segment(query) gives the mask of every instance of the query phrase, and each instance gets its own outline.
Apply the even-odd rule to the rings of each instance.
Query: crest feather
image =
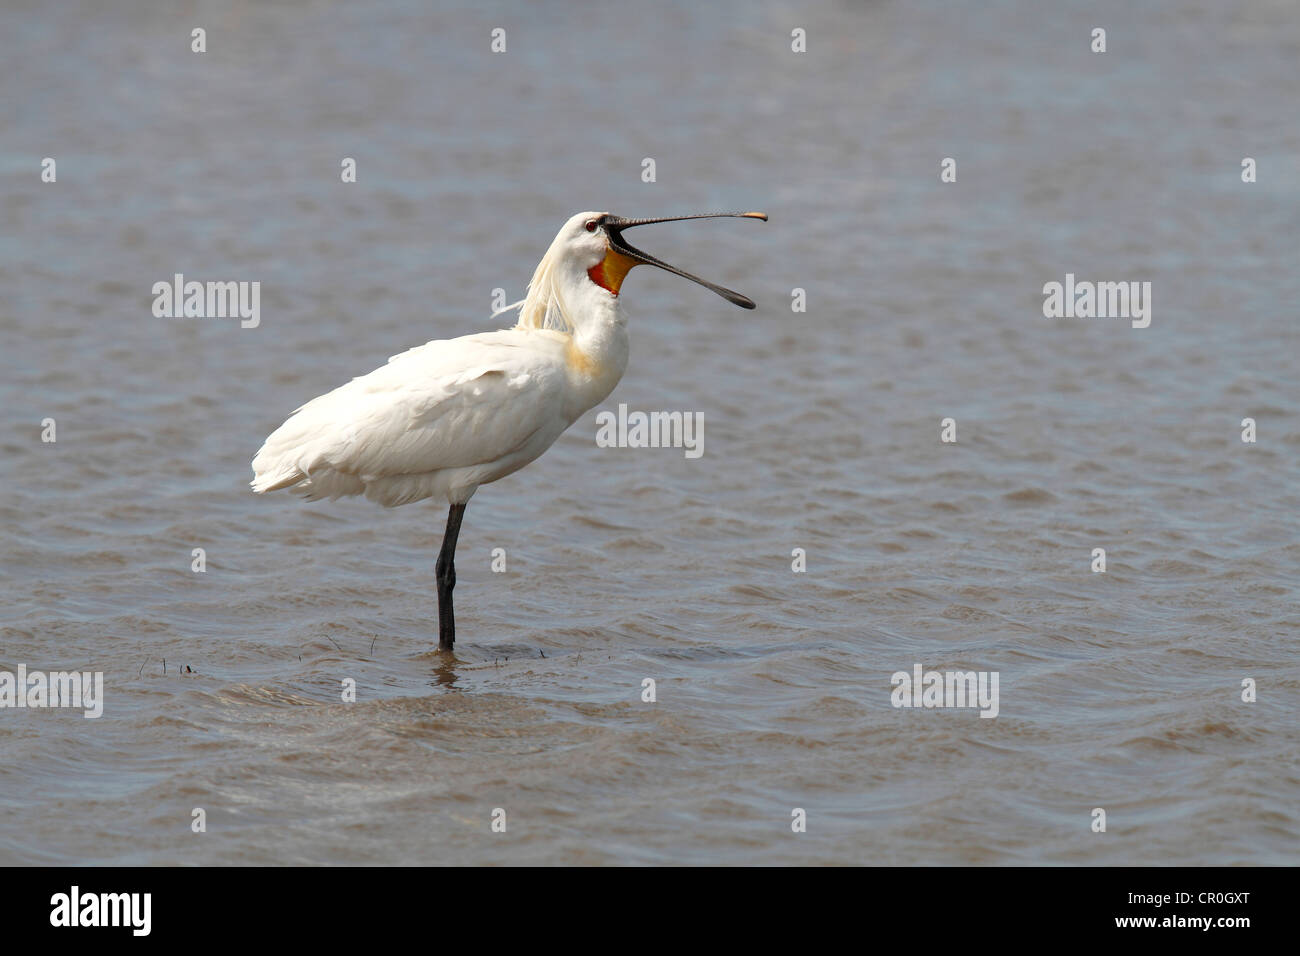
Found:
[[[571,334],[574,330],[574,325],[568,316],[568,311],[557,276],[560,253],[558,235],[536,268],[527,288],[525,299],[493,312],[493,317],[507,311],[519,309],[519,317],[515,328],[550,329]]]

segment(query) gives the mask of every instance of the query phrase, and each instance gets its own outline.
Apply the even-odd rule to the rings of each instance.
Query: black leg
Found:
[[[455,631],[452,593],[456,580],[454,565],[454,554],[461,523],[465,508],[465,504],[452,504],[450,508],[442,545],[436,564],[436,575],[439,613],[439,650],[452,651],[455,638]]]

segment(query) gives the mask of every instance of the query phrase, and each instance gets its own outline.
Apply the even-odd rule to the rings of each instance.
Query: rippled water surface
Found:
[[[10,4],[0,16],[7,110],[0,148],[1,669],[103,671],[105,714],[0,709],[0,863],[259,863],[1295,863],[1300,842],[1297,424],[1300,18],[1291,2],[1062,5],[869,3],[456,5],[412,3]],[[637,217],[718,208],[764,208],[772,220],[647,227],[637,244],[755,298],[752,314],[664,273],[638,269],[623,288],[633,339],[629,372],[604,407],[703,413],[705,450],[597,448],[591,411],[536,464],[476,494],[459,540],[456,660],[437,655],[433,570],[445,508],[252,496],[248,463],[264,437],[298,405],[420,342],[487,329],[494,288],[515,299],[560,223],[591,207]],[[151,287],[175,275],[261,282],[261,324],[153,317]],[[1000,714],[892,708],[890,675],[914,667],[999,672]],[[1043,318],[1042,286],[1066,277],[1152,282],[1152,322]],[[189,52],[192,27],[206,27],[208,53]],[[1092,27],[1107,28],[1108,53],[1089,51]],[[358,183],[340,183],[341,158],[357,159]],[[507,29],[507,53],[489,53],[494,26]],[[939,182],[942,158],[957,160],[957,183]],[[44,156],[57,159],[57,183],[39,181]],[[1258,182],[1241,182],[1242,157],[1256,159]],[[808,811],[807,833],[790,832],[794,807]],[[1108,811],[1106,834],[1089,830],[1094,807]],[[790,52],[793,28],[807,30],[807,53]],[[190,832],[194,807],[207,810],[207,833]],[[507,833],[490,832],[493,808],[507,811]],[[1106,548],[1107,573],[1089,571],[1095,547]],[[1242,679],[1258,682],[1258,702],[1241,702]],[[791,289],[806,290],[807,312],[791,312]]]

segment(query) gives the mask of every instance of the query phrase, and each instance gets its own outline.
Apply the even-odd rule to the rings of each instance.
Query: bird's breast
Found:
[[[576,335],[570,336],[564,347],[564,362],[572,396],[575,418],[601,402],[611,393],[625,371],[628,358],[628,346],[626,332],[621,328],[602,329],[600,333],[588,336]]]
[[[566,344],[565,353],[566,368],[570,375],[593,378],[599,377],[602,371],[600,356],[591,353],[583,350],[571,336]]]

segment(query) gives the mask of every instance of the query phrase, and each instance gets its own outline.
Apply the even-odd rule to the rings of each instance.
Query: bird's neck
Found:
[[[575,312],[575,322],[566,356],[570,379],[574,386],[581,414],[602,401],[610,394],[625,372],[629,354],[629,341],[625,316],[615,297],[591,284],[598,295],[583,295],[585,300]]]

